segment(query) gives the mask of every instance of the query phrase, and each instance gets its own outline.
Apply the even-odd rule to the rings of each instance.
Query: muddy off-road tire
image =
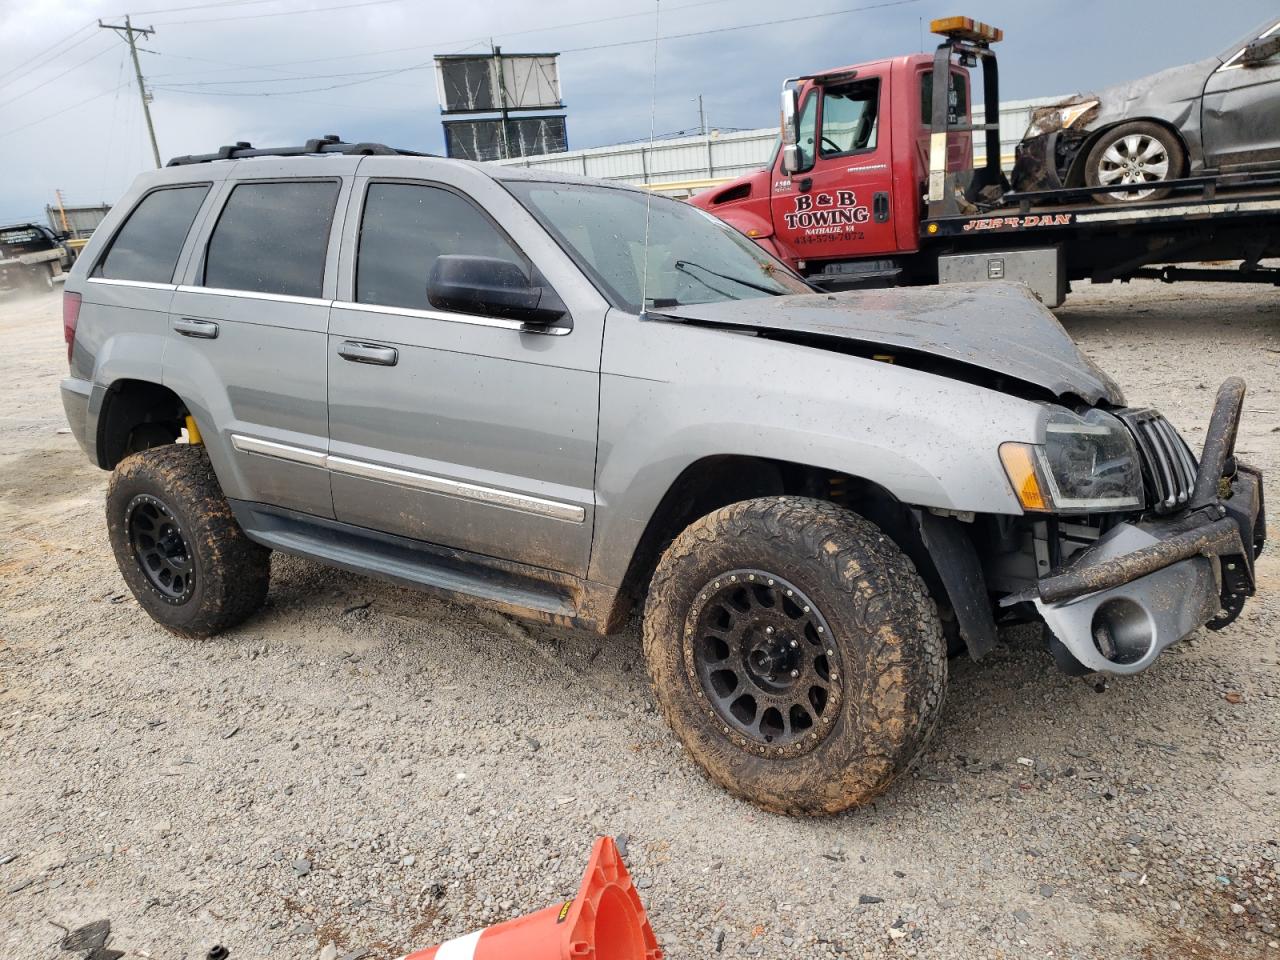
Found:
[[[202,446],[170,444],[136,453],[121,461],[112,473],[107,492],[106,509],[110,542],[122,575],[139,604],[155,621],[178,635],[203,639],[238,624],[262,606],[269,587],[270,551],[250,540],[239,527],[223,495],[207,455]]]
[[[644,649],[660,709],[694,759],[724,788],[767,809],[792,814],[829,814],[867,803],[885,791],[923,748],[939,716],[947,678],[946,644],[935,605],[913,563],[878,527],[854,513],[829,502],[786,496],[742,501],[693,522],[663,553],[651,584],[644,617]]]

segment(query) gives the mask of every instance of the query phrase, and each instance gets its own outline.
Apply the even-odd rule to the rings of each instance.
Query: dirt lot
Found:
[[[106,476],[88,464],[65,429],[56,386],[66,367],[56,297],[0,305],[0,937],[5,958],[54,957],[64,928],[109,917],[113,946],[134,957],[197,957],[223,943],[233,958],[334,956],[386,958],[552,902],[574,890],[595,834],[626,835],[626,855],[668,957],[991,957],[1280,958],[1280,801],[1280,562],[1274,549],[1261,561],[1262,592],[1223,634],[1199,633],[1139,677],[1095,687],[1057,674],[1026,631],[1012,634],[989,661],[954,661],[942,727],[917,770],[874,807],[829,820],[801,821],[766,815],[712,787],[687,760],[652,707],[634,626],[609,641],[536,627],[278,556],[268,608],[239,631],[202,644],[178,639],[153,626],[126,592],[107,545],[101,507]],[[1280,300],[1274,291],[1140,285],[1083,290],[1060,317],[1136,402],[1157,405],[1199,445],[1218,381],[1238,372],[1250,381],[1240,452],[1269,472],[1268,500],[1280,506]]]

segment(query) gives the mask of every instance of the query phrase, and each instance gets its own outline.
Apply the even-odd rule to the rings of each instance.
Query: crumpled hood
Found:
[[[1154,116],[1178,123],[1185,122],[1202,94],[1209,75],[1222,64],[1216,57],[1171,68],[1124,83],[1105,88],[1087,98],[1100,100],[1099,112],[1087,125],[1089,129],[1095,129],[1132,116]]]
[[[1125,402],[1117,385],[1082,353],[1051,312],[1023,286],[1010,283],[980,283],[767,297],[664,308],[652,317],[665,317],[707,325],[755,329],[858,342],[871,346],[929,354],[1000,374],[1045,389],[1060,398],[1074,395],[1094,405],[1103,399],[1120,406]]]

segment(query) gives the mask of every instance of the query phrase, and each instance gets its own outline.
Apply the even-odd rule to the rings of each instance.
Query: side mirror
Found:
[[[798,146],[799,132],[798,128],[799,118],[798,93],[794,87],[787,86],[781,93],[781,131],[783,172],[789,175],[798,171],[801,164],[800,152]]]
[[[1258,66],[1272,59],[1280,50],[1280,33],[1257,39],[1248,44],[1244,50],[1241,59],[1242,66]]]
[[[791,175],[800,171],[801,164],[801,160],[799,148],[797,144],[785,144],[782,149],[782,168],[784,173]]]
[[[550,287],[533,284],[521,266],[511,261],[493,257],[466,255],[443,255],[436,258],[427,281],[427,297],[430,304],[437,309],[513,319],[531,324],[546,325],[565,315],[567,308]]]

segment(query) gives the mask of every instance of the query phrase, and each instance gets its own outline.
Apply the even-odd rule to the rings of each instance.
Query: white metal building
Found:
[[[628,143],[494,162],[531,167],[643,185],[682,197],[763,167],[772,155],[778,135],[776,127],[754,130],[665,139],[650,143]],[[1011,167],[1013,148],[1025,132],[1033,108],[1059,101],[1058,97],[1003,102],[1000,111],[1000,133],[1004,166]],[[975,142],[976,159],[983,158],[983,144]]]

